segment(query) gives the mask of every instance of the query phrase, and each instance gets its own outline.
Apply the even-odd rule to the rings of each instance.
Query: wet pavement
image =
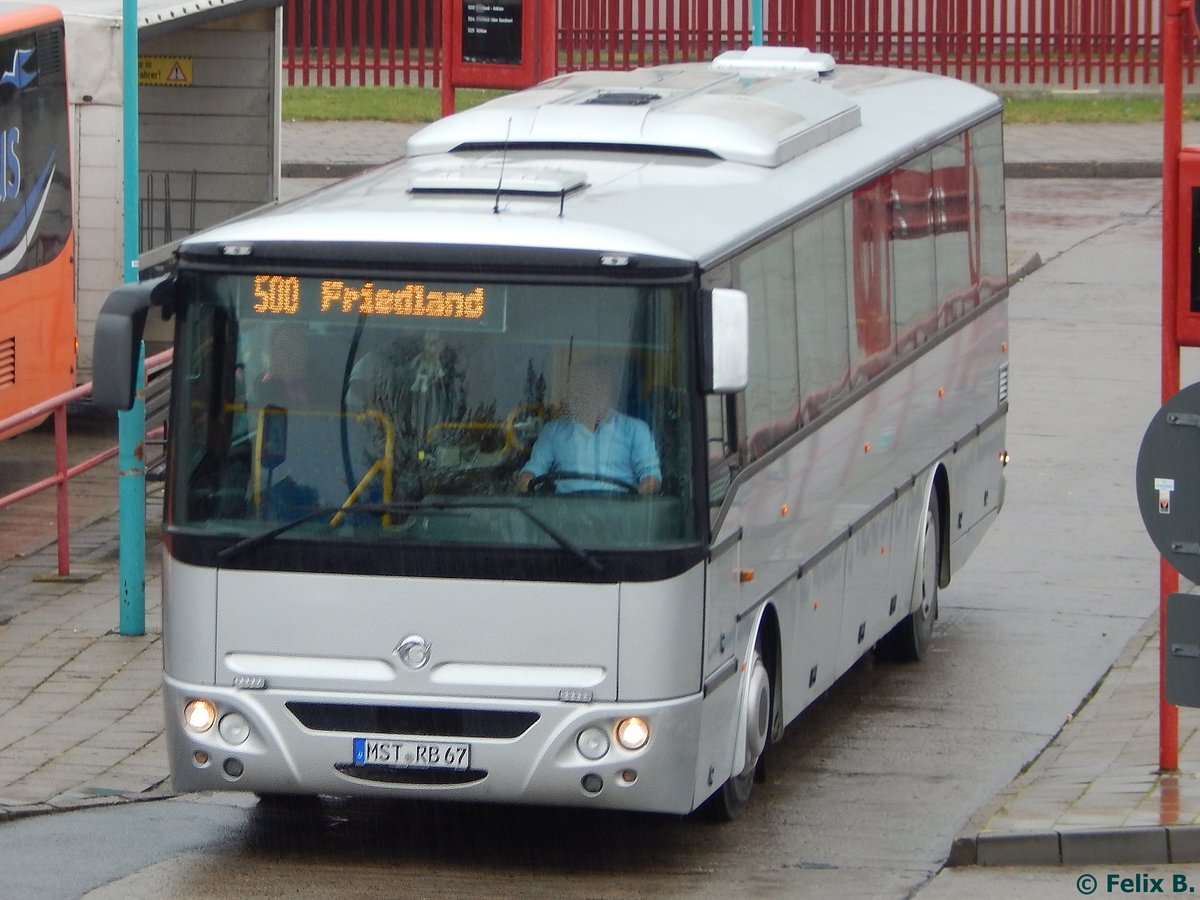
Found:
[[[106,508],[101,496],[89,524],[74,523],[71,562],[95,576],[85,583],[41,579],[54,568],[55,546],[48,542],[22,556],[0,555],[0,819],[89,806],[170,797],[161,720],[161,580],[158,569],[161,493],[151,491],[148,516],[145,635],[125,637],[116,633],[118,595],[115,482]],[[1102,864],[1200,862],[1200,716],[1196,710],[1180,710],[1180,771],[1161,775],[1157,770],[1157,616],[1148,619],[1093,695],[1030,767],[975,818],[952,849],[951,862],[958,865]],[[1022,177],[1152,176],[1161,170],[1159,126],[1010,126],[1007,130],[1009,172]],[[395,156],[413,127],[386,123],[285,123],[282,140],[287,190],[294,192]],[[1031,272],[1041,263],[1038,247],[1014,247],[1010,258],[1015,272]],[[922,896],[953,896],[946,884],[967,885],[952,874],[931,884]],[[0,511],[0,532],[18,528],[8,512]],[[1200,126],[1188,125],[1184,142],[1200,142]]]

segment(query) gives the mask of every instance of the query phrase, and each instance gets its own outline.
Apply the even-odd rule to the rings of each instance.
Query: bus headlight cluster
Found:
[[[639,751],[649,743],[650,729],[648,722],[640,716],[631,716],[619,720],[611,732],[607,728],[596,725],[589,726],[580,731],[576,739],[576,746],[579,753],[585,758],[592,761],[600,760],[608,754],[612,743],[610,735],[614,735],[618,745],[628,751]]]
[[[189,701],[185,706],[183,712],[183,720],[187,730],[198,735],[208,734],[216,725],[217,732],[222,740],[232,745],[241,745],[249,739],[251,730],[249,721],[241,713],[233,712],[218,716],[218,709],[213,701],[203,698],[197,698]]]

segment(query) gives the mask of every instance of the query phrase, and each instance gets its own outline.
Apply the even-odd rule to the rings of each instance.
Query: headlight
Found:
[[[218,725],[218,731],[222,738],[230,744],[237,745],[246,741],[250,733],[250,726],[245,717],[238,713],[231,713],[222,717]]]
[[[638,750],[642,748],[648,743],[650,732],[648,722],[641,717],[633,716],[621,720],[618,724],[616,730],[617,741],[627,750]]]
[[[188,729],[196,733],[204,733],[210,730],[216,721],[216,710],[214,702],[204,699],[194,699],[187,704],[184,709],[184,721]]]
[[[610,745],[608,736],[603,729],[593,726],[587,728],[580,732],[577,738],[577,748],[581,755],[590,760],[597,760],[603,757],[608,752]]]

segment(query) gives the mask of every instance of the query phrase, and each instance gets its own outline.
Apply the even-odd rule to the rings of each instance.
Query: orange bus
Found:
[[[75,386],[77,345],[74,286],[72,211],[63,15],[55,7],[0,2],[0,421]]]

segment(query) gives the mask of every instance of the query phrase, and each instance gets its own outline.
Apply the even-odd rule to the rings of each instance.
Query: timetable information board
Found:
[[[522,0],[463,0],[462,25],[462,59],[466,62],[491,64],[520,65],[522,61]]]

